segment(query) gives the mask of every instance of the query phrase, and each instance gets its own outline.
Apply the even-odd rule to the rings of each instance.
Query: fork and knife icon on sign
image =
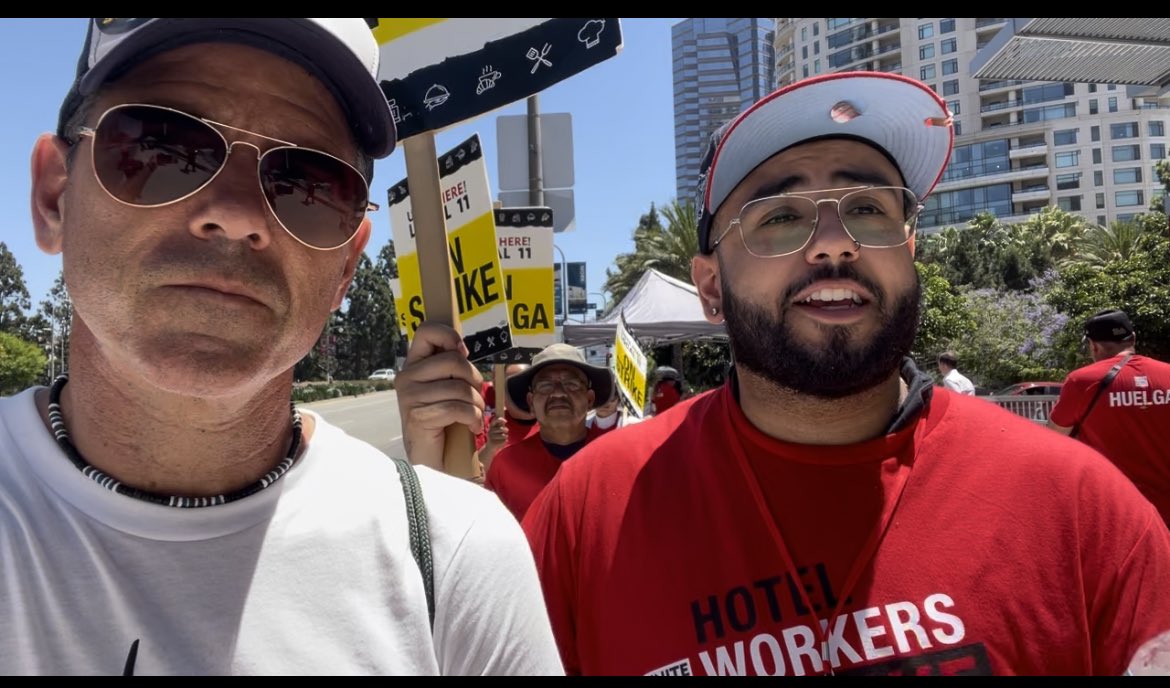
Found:
[[[543,64],[548,67],[553,67],[552,63],[545,58],[551,49],[550,43],[545,43],[542,50],[538,52],[536,48],[532,47],[527,51],[527,58],[534,61],[530,74],[535,74],[538,68]]]

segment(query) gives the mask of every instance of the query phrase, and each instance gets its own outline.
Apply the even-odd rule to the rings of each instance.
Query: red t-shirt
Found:
[[[516,443],[534,434],[539,434],[539,423],[533,421],[530,423],[524,423],[512,418],[510,414],[506,410],[505,415],[505,419],[508,435],[504,445],[505,447]]]
[[[1170,626],[1170,535],[1152,506],[1098,453],[979,399],[935,389],[928,408],[900,432],[851,446],[805,446],[776,441],[753,427],[726,386],[682,403],[670,413],[595,440],[564,465],[522,521],[535,553],[553,626],[567,671],[586,674],[755,674],[872,673],[1121,674],[1141,645]],[[879,525],[887,526],[872,555],[858,556]]]
[[[1160,511],[1164,520],[1170,525],[1170,364],[1139,355],[1133,355],[1097,401],[1082,425],[1078,438],[1102,453],[1116,465]],[[1124,354],[1072,371],[1063,384],[1060,397],[1050,414],[1051,422],[1064,427],[1072,427],[1083,415],[1105,375]]]
[[[564,462],[549,452],[536,425],[534,431],[516,444],[507,444],[495,455],[485,479],[485,487],[493,491],[516,517],[520,521],[539,492],[548,484]],[[590,427],[586,432],[585,441],[587,444],[605,432]]]
[[[538,432],[514,444],[506,446],[497,453],[486,476],[485,486],[494,492],[518,520],[523,518],[530,505],[537,495],[549,482],[560,468],[562,462],[548,451]]]
[[[680,401],[681,395],[672,382],[662,382],[657,385],[653,399],[654,409],[656,414],[662,413],[674,406]]]

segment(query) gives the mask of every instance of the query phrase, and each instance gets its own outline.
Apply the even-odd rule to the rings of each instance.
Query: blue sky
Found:
[[[540,93],[540,110],[545,113],[572,113],[574,142],[576,230],[557,235],[556,242],[567,260],[587,262],[588,291],[599,292],[616,254],[632,250],[631,230],[652,202],[662,206],[675,196],[670,28],[677,19],[622,19],[624,47],[617,56]],[[85,19],[3,19],[0,23],[0,62],[6,94],[0,141],[0,187],[7,216],[0,237],[21,265],[34,306],[45,298],[60,269],[60,257],[43,255],[34,243],[29,207],[29,155],[37,135],[55,128],[58,108],[72,81],[85,32]],[[436,147],[441,153],[478,131],[483,143],[493,192],[496,187],[496,116],[525,114],[523,101],[437,134]],[[373,258],[391,236],[389,215],[385,208],[386,188],[406,176],[402,149],[376,164],[371,196],[384,207],[373,218],[373,234],[366,252]]]

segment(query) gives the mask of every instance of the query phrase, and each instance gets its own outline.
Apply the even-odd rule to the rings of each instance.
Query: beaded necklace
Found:
[[[159,494],[128,486],[88,463],[71,442],[67,432],[60,403],[61,392],[68,381],[68,374],[62,374],[53,383],[50,389],[48,414],[52,431],[60,448],[80,471],[100,485],[116,493],[152,503],[179,508],[197,508],[225,504],[247,497],[268,487],[281,478],[294,465],[302,437],[302,420],[295,406],[290,402],[293,431],[289,450],[285,458],[272,470],[253,483],[233,492],[207,497],[194,497]]]

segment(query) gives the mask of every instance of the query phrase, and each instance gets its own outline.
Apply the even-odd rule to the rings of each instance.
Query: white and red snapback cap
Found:
[[[927,197],[943,174],[953,147],[952,117],[943,99],[922,82],[900,75],[881,72],[842,72],[814,77],[790,84],[766,96],[713,133],[701,165],[696,202],[700,251],[710,253],[710,220],[735,187],[758,166],[779,152],[809,140],[838,136],[863,140],[879,148],[898,166],[906,185],[920,201]]]

